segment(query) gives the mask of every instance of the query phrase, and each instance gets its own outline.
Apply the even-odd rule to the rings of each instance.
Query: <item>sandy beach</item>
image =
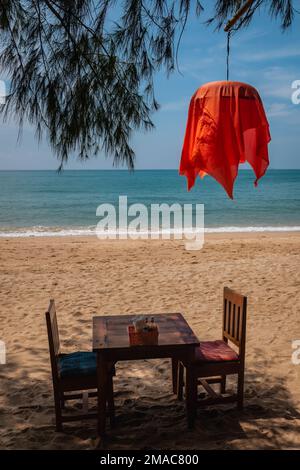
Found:
[[[222,288],[226,285],[248,296],[245,409],[242,413],[231,407],[217,407],[199,411],[195,430],[187,431],[184,404],[178,402],[171,392],[170,360],[118,363],[115,384],[117,424],[113,430],[108,429],[107,449],[261,449],[300,448],[300,366],[291,364],[292,341],[300,338],[300,233],[281,233],[207,235],[202,251],[187,252],[182,241],[100,241],[93,237],[0,239],[0,338],[6,342],[7,364],[0,366],[0,449],[93,449],[97,444],[96,422],[92,421],[66,425],[64,434],[55,432],[52,384],[44,313],[51,297],[56,301],[62,351],[91,350],[92,316],[110,314],[182,312],[200,340],[221,338]]]

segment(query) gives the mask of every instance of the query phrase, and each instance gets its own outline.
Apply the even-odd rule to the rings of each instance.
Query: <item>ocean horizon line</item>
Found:
[[[109,168],[105,169],[91,168],[68,168],[60,170],[54,169],[48,168],[50,169],[0,169],[0,172],[54,172],[60,174],[70,171],[90,172],[91,171],[116,172],[120,171],[129,173],[133,173],[141,171],[174,171],[179,172],[178,168],[158,168],[153,169],[149,168],[137,168],[132,170],[125,168]],[[300,168],[275,168],[269,167],[267,172],[274,171],[300,171]],[[253,172],[253,168],[244,168],[240,167],[238,172]],[[267,176],[267,174],[263,176]]]

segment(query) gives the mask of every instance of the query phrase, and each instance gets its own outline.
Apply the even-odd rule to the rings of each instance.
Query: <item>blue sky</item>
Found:
[[[292,91],[291,87],[293,80],[300,80],[300,15],[297,16],[291,29],[283,34],[278,23],[261,12],[246,30],[239,31],[232,37],[230,79],[249,83],[256,87],[261,95],[270,124],[272,139],[269,149],[271,168],[300,168],[299,146],[300,142],[300,105],[293,104],[291,100]],[[136,153],[136,169],[178,168],[185,129],[189,101],[195,90],[205,82],[226,79],[226,36],[223,31],[215,32],[212,27],[206,27],[203,23],[209,17],[208,13],[189,21],[181,45],[179,56],[180,74],[176,71],[168,78],[161,72],[156,77],[156,96],[162,108],[152,116],[156,129],[149,133],[133,134],[132,143]],[[0,135],[1,146],[0,153],[0,169],[56,169],[59,163],[45,140],[39,144],[34,136],[34,129],[25,125],[21,141],[17,142],[18,130],[14,123],[5,124],[1,122]],[[112,169],[112,160],[106,158],[102,153],[88,162],[82,163],[71,158],[65,169]]]

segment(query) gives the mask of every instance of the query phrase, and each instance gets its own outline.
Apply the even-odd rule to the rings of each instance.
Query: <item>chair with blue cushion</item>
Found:
[[[184,383],[183,378],[185,368],[186,376],[185,378],[186,386],[190,388],[193,399],[194,413],[192,413],[193,418],[190,424],[192,427],[196,412],[196,408],[200,406],[204,406],[237,402],[238,408],[243,409],[245,359],[246,329],[247,297],[246,297],[226,287],[225,286],[223,298],[223,314],[222,339],[213,341],[200,341],[200,346],[197,348],[194,361],[189,363],[174,362],[172,367],[173,377],[173,386],[174,392],[178,394],[178,398],[182,400]],[[226,377],[229,375],[237,375],[237,393],[231,394],[226,394]],[[209,397],[199,400],[197,394],[199,385],[202,386],[207,393]],[[210,384],[220,384],[220,394],[216,393]]]
[[[98,395],[97,371],[97,355],[93,352],[83,352],[79,351],[68,354],[62,354],[60,351],[60,345],[57,321],[55,304],[54,300],[50,300],[48,311],[46,313],[46,320],[48,336],[50,355],[52,373],[54,396],[56,423],[56,431],[62,431],[62,422],[68,422],[82,419],[93,418],[97,418],[97,413],[88,413],[87,410],[79,415],[63,415],[62,411],[64,407],[65,401],[82,398],[84,403],[84,408],[87,408],[87,401],[88,397],[94,397]],[[114,368],[112,364],[108,371],[108,409],[111,424],[113,424],[114,416],[113,382]],[[81,393],[73,393],[79,391]]]

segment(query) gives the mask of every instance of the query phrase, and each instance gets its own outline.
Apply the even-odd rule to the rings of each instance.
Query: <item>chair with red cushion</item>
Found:
[[[174,392],[177,388],[178,399],[182,399],[183,393],[183,384],[184,367],[186,372],[186,386],[191,388],[195,410],[194,417],[196,414],[196,407],[222,403],[237,402],[238,408],[243,409],[245,354],[246,328],[247,298],[226,287],[225,286],[223,301],[223,317],[222,340],[200,342],[200,347],[196,350],[195,361],[191,363],[179,363],[177,368],[173,363],[173,382]],[[226,375],[237,375],[237,393],[230,395],[226,394]],[[198,385],[202,386],[208,394],[207,398],[198,400],[197,394],[198,390]],[[216,393],[210,384],[215,384],[220,383],[220,394]],[[236,352],[231,346],[231,344],[236,347]]]

